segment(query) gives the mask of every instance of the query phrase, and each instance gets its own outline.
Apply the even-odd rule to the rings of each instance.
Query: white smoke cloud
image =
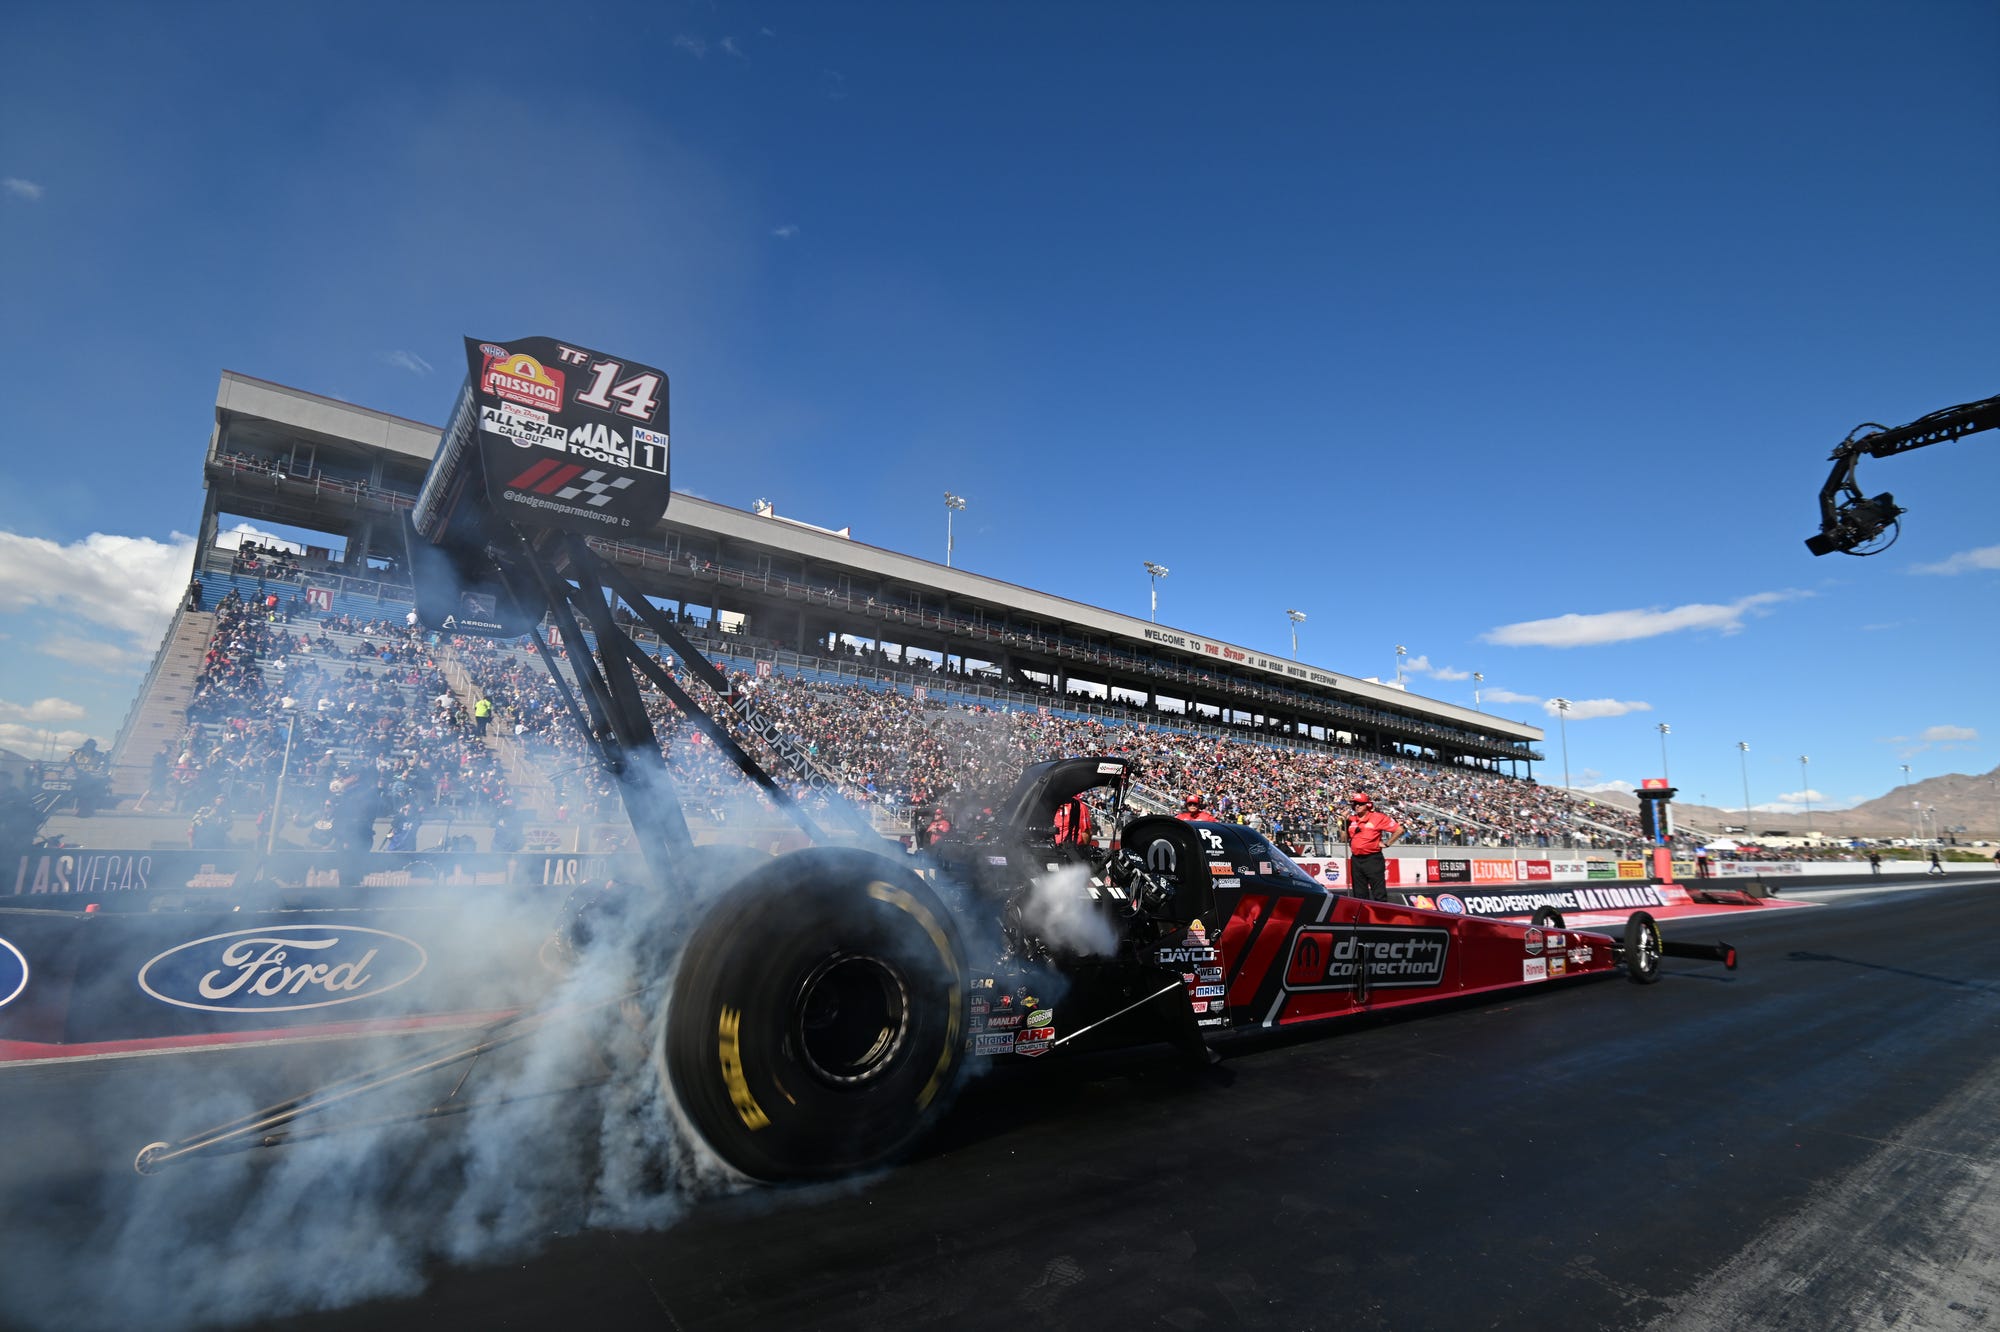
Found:
[[[1097,907],[1089,888],[1090,872],[1085,866],[1070,866],[1035,878],[1021,901],[1022,922],[1027,929],[1061,950],[1084,956],[1108,956],[1116,950],[1118,940],[1116,931]]]

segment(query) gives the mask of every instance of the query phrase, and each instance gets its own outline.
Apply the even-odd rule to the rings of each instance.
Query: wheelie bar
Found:
[[[1665,956],[1694,959],[1720,961],[1731,971],[1737,968],[1737,949],[1728,943],[1703,944],[1666,940],[1661,950]]]

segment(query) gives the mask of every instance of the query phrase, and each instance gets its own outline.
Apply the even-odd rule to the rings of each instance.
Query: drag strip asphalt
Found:
[[[1737,944],[1741,969],[1669,959],[1659,985],[1590,980],[1323,1032],[1232,1041],[1220,1071],[1202,1075],[1151,1052],[995,1073],[972,1083],[931,1148],[899,1169],[841,1186],[751,1193],[696,1202],[676,1223],[655,1231],[570,1230],[503,1264],[432,1269],[421,1293],[269,1325],[296,1328],[1092,1328],[1709,1328],[1976,1327],[2000,1317],[2000,1191],[1994,1137],[2000,1082],[2000,880],[1957,878],[1928,885],[1784,885],[1784,895],[1827,905],[1667,922],[1668,937]],[[128,1077],[141,1097],[147,1061],[0,1078],[0,1111],[17,1134],[91,1078]],[[11,1161],[1,1182],[51,1196],[79,1186],[67,1167]],[[137,1106],[129,1123],[86,1131],[84,1139],[131,1137],[145,1117]],[[199,1055],[223,1071],[277,1052]],[[81,1224],[54,1205],[48,1225]]]

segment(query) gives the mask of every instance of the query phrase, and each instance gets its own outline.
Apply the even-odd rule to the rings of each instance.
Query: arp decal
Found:
[[[1450,948],[1450,932],[1442,928],[1425,927],[1336,925],[1307,927],[1298,932],[1283,976],[1286,989],[1292,992],[1355,989],[1365,966],[1367,984],[1370,989],[1427,988],[1443,985]]]

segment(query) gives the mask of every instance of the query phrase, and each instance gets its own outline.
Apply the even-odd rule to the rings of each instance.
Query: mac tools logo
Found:
[[[375,997],[413,980],[427,965],[427,952],[412,940],[384,931],[352,926],[294,925],[235,931],[190,941],[157,955],[140,968],[137,979],[142,991],[165,1004],[203,1011],[257,1013],[316,1009]]]

